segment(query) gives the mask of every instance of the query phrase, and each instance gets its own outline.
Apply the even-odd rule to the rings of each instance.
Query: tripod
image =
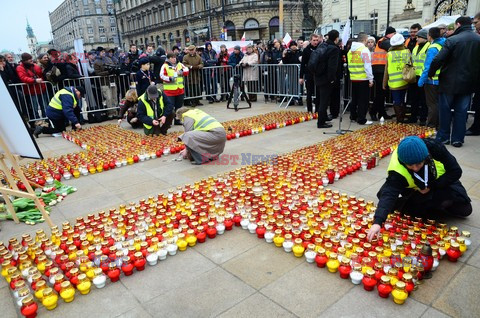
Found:
[[[345,105],[344,95],[345,87],[345,73],[343,77],[340,81],[340,106],[339,121],[339,125],[338,129],[334,132],[322,132],[325,134],[335,134],[342,135],[352,131],[353,130],[346,129],[342,129],[343,116],[348,108],[349,104],[350,106],[351,99],[349,99],[347,104]],[[344,70],[348,69],[347,68],[346,64],[344,64]]]
[[[246,93],[244,88],[244,84],[241,80],[241,76],[237,74],[233,76],[233,83],[230,91],[228,97],[227,105],[227,109],[231,109],[233,108],[229,107],[233,97],[233,102],[235,111],[238,111],[240,109],[247,109],[251,108],[251,102]],[[249,106],[248,107],[244,107],[238,108],[239,102],[239,98],[241,98],[244,97]]]

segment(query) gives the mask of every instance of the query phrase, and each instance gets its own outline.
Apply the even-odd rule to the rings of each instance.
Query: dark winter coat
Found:
[[[319,61],[319,65],[317,67],[314,74],[315,84],[317,86],[324,86],[332,83],[337,80],[338,67],[340,52],[339,47],[333,42],[329,40],[320,45],[327,45],[326,51]]]
[[[313,78],[313,73],[307,66],[310,59],[311,54],[317,47],[318,46],[313,46],[310,44],[303,50],[302,55],[302,57],[300,71],[300,78],[305,78],[303,77],[309,78]]]
[[[470,26],[462,26],[456,30],[452,36],[448,37],[442,49],[435,57],[430,66],[428,76],[433,77],[436,71],[441,68],[441,72],[439,76],[439,91],[448,94],[471,94],[475,92],[480,92],[480,36],[472,31]]]
[[[443,144],[432,139],[423,139],[426,145],[430,155],[424,167],[427,167],[427,163],[432,163],[431,158],[439,161],[444,165],[445,173],[437,179],[430,175],[428,185],[430,190],[426,195],[434,196],[434,192],[447,190],[449,194],[455,201],[464,202],[469,202],[470,200],[465,189],[459,180],[462,174],[462,170],[455,158],[446,148]],[[398,173],[393,171],[389,171],[386,181],[377,194],[379,201],[375,215],[375,224],[382,224],[386,219],[389,213],[391,213],[400,194],[407,199],[415,190],[408,188],[408,183],[406,179]],[[418,188],[425,189],[425,184],[416,178],[413,178]],[[424,171],[422,168],[418,173],[420,176],[424,176]],[[413,172],[407,169],[410,173],[413,176]]]

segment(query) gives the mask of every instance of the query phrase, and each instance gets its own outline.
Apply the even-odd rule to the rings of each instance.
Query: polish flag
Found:
[[[291,36],[287,33],[286,33],[283,39],[283,42],[286,47],[289,47],[290,43],[292,40]]]
[[[246,41],[246,35],[244,31],[243,37],[242,35],[241,41]]]

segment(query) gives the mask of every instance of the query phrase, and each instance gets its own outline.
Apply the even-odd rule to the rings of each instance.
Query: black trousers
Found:
[[[43,127],[42,129],[42,133],[47,134],[61,133],[62,132],[66,130],[66,124],[65,119],[61,118],[63,119],[57,120],[49,119],[52,125],[51,127]]]
[[[325,124],[328,118],[327,113],[327,108],[331,101],[332,91],[333,93],[334,88],[334,84],[328,84],[326,85],[316,86],[316,89],[317,99],[319,99],[318,116],[318,118],[317,125],[321,125]]]
[[[408,89],[408,94],[407,98],[410,102],[411,107],[411,111],[410,122],[416,123],[419,118],[421,122],[426,122],[428,113],[428,110],[426,100],[425,92],[423,87],[419,87],[417,84],[420,77],[417,75],[417,82],[410,85]]]
[[[480,133],[480,91],[479,93],[475,93],[475,95],[473,99],[472,108],[473,111],[475,111],[474,120],[469,130],[474,132],[477,133],[477,132]]]
[[[368,109],[369,103],[369,90],[370,90],[368,81],[358,81],[356,82],[352,81],[352,98],[350,106],[350,119],[355,120],[360,124],[365,124],[366,120],[366,114]]]
[[[314,102],[315,104],[315,112],[318,112],[319,106],[319,102],[320,100],[318,94],[315,93],[315,84],[313,76],[305,76],[305,81],[306,91],[307,97],[306,95],[307,111],[309,112],[313,112],[313,108],[312,101],[313,96],[316,95]]]
[[[332,117],[333,118],[337,118],[339,114],[340,108],[340,96],[341,86],[340,79],[333,84],[332,97],[331,95],[330,106],[330,113]]]
[[[449,215],[459,217],[468,217],[472,212],[472,203],[466,200],[457,198],[453,195],[451,190],[448,187],[447,189],[431,190],[428,194],[424,195],[417,191],[412,191],[411,195],[397,199],[394,210],[397,210],[403,213],[416,217],[421,217],[425,219],[434,219],[438,216],[445,215]]]
[[[370,113],[372,115],[378,115],[378,117],[382,117],[382,116],[386,115],[385,105],[386,93],[389,91],[384,91],[382,87],[383,80],[384,74],[383,72],[376,72],[372,75],[374,75],[375,86],[375,94],[372,107]]]

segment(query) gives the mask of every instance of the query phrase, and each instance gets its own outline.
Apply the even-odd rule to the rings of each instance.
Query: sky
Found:
[[[26,20],[27,18],[39,42],[47,41],[51,41],[51,29],[49,17],[49,11],[51,12],[61,4],[64,0],[1,0],[1,7],[2,17],[0,20],[0,51],[6,49],[18,53],[19,49],[23,52],[28,52],[28,47],[26,37]]]

